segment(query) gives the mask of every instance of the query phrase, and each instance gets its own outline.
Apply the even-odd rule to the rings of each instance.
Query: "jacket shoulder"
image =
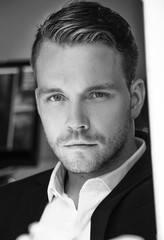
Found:
[[[45,171],[28,177],[17,181],[11,182],[11,183],[0,186],[0,196],[2,200],[4,196],[5,200],[7,196],[11,197],[12,196],[17,194],[17,193],[21,194],[23,192],[28,189],[31,189],[37,187],[41,185],[47,187],[50,178],[51,172],[52,174],[52,169]]]
[[[18,236],[28,231],[28,227],[31,223],[39,220],[46,205],[48,201],[47,194],[47,188],[52,170],[49,170],[44,172],[34,175],[24,179],[4,185],[0,187],[0,216],[1,214],[0,221],[0,236],[5,240],[15,239]]]

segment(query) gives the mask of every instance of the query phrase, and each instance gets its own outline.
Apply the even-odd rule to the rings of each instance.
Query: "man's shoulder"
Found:
[[[49,170],[44,171],[20,180],[12,182],[11,183],[0,186],[0,196],[2,197],[6,197],[9,195],[10,197],[18,192],[18,193],[22,193],[23,191],[27,191],[27,189],[33,189],[38,187],[41,186],[44,188],[47,188],[49,182],[50,176],[52,172],[53,169],[49,169]]]
[[[1,213],[0,222],[0,235],[6,237],[2,239],[15,239],[19,235],[27,232],[27,228],[30,223],[34,222],[39,220],[46,205],[48,201],[47,188],[52,170],[48,170],[38,174],[28,177],[24,179],[7,184],[0,187],[0,215]]]

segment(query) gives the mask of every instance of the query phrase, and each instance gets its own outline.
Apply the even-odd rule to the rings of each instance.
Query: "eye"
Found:
[[[95,92],[91,93],[91,94],[89,98],[92,99],[100,99],[109,97],[110,94],[109,93],[101,92]]]
[[[65,101],[65,97],[60,94],[56,94],[48,98],[49,101],[56,102]]]

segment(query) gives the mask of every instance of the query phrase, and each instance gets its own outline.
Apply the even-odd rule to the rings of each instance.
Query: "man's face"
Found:
[[[121,69],[120,56],[110,48],[102,44],[92,44],[71,46],[66,46],[62,47],[51,42],[45,42],[42,46],[36,63],[38,84],[38,88],[36,93],[38,108],[47,138],[50,145],[60,160],[69,171],[79,173],[85,173],[98,172],[109,165],[114,163],[111,161],[118,158],[120,152],[126,151],[126,144],[132,135],[131,131],[130,108],[130,95]]]

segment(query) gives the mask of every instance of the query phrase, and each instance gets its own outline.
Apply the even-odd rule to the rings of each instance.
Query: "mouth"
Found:
[[[70,144],[64,145],[64,147],[73,149],[74,148],[86,149],[87,148],[95,147],[97,144],[83,143],[74,143]]]

